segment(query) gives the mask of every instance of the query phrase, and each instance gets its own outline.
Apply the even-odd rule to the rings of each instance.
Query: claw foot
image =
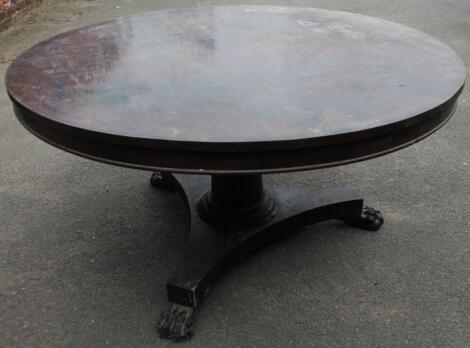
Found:
[[[163,173],[159,172],[154,172],[151,177],[150,180],[150,184],[154,187],[160,189],[169,190],[173,190],[174,186],[172,182],[168,177],[168,174]]]
[[[378,231],[384,222],[383,218],[380,211],[375,209],[371,207],[364,206],[361,215],[356,217],[352,217],[344,219],[344,222],[352,226],[363,229],[371,231]]]
[[[193,335],[192,328],[192,322],[194,309],[189,307],[178,305],[173,305],[171,309],[162,313],[157,329],[159,333],[161,338],[172,339],[176,342],[187,341],[191,339]]]

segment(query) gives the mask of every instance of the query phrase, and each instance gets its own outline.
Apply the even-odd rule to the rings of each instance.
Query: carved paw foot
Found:
[[[342,221],[352,226],[363,229],[371,231],[378,231],[384,222],[383,218],[380,211],[370,207],[364,206],[361,216],[347,218]]]
[[[172,190],[174,189],[174,185],[172,181],[169,176],[170,174],[163,173],[159,172],[154,172],[151,177],[150,180],[150,184],[154,187],[160,189],[168,190]]]
[[[178,305],[173,305],[170,310],[162,313],[157,329],[159,333],[161,338],[170,339],[174,340],[176,342],[187,341],[191,339],[193,335],[192,328],[192,322],[194,309],[189,307]]]

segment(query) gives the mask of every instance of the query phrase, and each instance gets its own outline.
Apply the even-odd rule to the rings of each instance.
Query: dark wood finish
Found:
[[[303,8],[236,6],[168,10],[132,16],[67,32],[34,46],[16,59],[7,71],[7,88],[19,120],[32,132],[55,146],[92,159],[130,167],[164,171],[212,174],[285,172],[338,165],[382,155],[411,144],[432,133],[449,119],[464,84],[465,70],[463,62],[452,49],[426,34],[391,22],[350,13]]]
[[[369,208],[363,209],[363,199],[352,189],[316,189],[270,186],[263,190],[261,178],[254,176],[213,176],[210,184],[207,176],[180,175],[174,176],[159,177],[180,194],[186,203],[189,214],[189,235],[187,245],[180,268],[167,284],[168,297],[173,306],[171,310],[163,313],[159,326],[159,331],[162,337],[177,340],[186,340],[191,338],[192,334],[191,326],[194,313],[200,306],[202,301],[219,276],[228,268],[238,263],[265,245],[298,232],[301,227],[332,219],[340,219],[357,227],[369,230],[378,230],[384,223],[379,211]],[[253,214],[253,206],[263,211],[264,196],[275,203],[276,209],[271,211],[269,218],[258,220],[256,224],[242,225],[235,220],[225,219],[217,219],[215,224],[205,219],[199,208],[201,201],[208,196],[216,197],[222,193],[228,193],[221,199],[214,199],[214,211],[234,211],[240,221],[244,221],[243,210],[250,218]]]
[[[226,230],[234,228],[247,227],[255,227],[261,225],[268,221],[276,214],[277,206],[276,202],[263,189],[262,175],[213,175],[211,182],[211,190],[201,197],[198,204],[197,209],[200,217],[206,222],[212,225],[221,226]]]
[[[213,283],[223,270],[242,260],[266,244],[296,232],[299,227],[331,219],[341,219],[347,224],[368,230],[378,230],[384,222],[379,211],[363,206],[363,201],[354,191],[341,189],[317,190],[271,187],[264,189],[261,174],[328,167],[367,159],[400,149],[424,138],[440,128],[452,115],[465,81],[465,65],[453,50],[426,34],[388,21],[348,13],[302,8],[236,6],[170,10],[132,16],[67,32],[34,46],[16,59],[7,72],[7,90],[13,102],[16,115],[23,125],[37,136],[57,147],[88,158],[118,165],[160,171],[151,177],[153,187],[178,191],[187,203],[190,219],[190,234],[182,265],[168,284],[168,297],[174,307],[163,315],[158,327],[161,337],[183,340],[190,339],[193,315]],[[211,182],[204,176],[174,176],[171,172],[212,174]]]

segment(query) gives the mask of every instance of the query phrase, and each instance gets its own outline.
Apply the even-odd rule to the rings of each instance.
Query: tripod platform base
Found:
[[[189,213],[189,237],[181,265],[176,273],[167,283],[168,299],[173,305],[170,310],[162,314],[158,328],[161,337],[177,341],[188,340],[192,337],[192,327],[194,313],[199,307],[215,281],[227,268],[235,265],[267,244],[296,233],[299,228],[332,219],[339,219],[350,225],[367,230],[377,230],[383,225],[383,219],[379,211],[372,208],[363,206],[363,200],[354,189],[337,188],[325,189],[316,189],[275,186],[263,188],[261,176],[215,176],[211,178],[206,176],[164,174],[155,178],[163,178],[164,184],[154,186],[178,191],[186,203]]]

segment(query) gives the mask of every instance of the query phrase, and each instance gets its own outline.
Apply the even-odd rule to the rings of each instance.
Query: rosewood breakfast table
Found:
[[[266,244],[296,232],[299,227],[337,218],[352,226],[377,231],[383,222],[380,211],[363,205],[362,197],[353,189],[301,189],[284,186],[263,186],[262,174],[309,170],[341,165],[377,157],[408,146],[430,135],[448,121],[454,111],[465,80],[465,65],[453,50],[427,34],[387,21],[356,14],[307,8],[235,6],[177,9],[130,16],[66,32],[34,46],[19,56],[10,66],[6,78],[7,89],[19,121],[36,136],[59,148],[87,158],[116,165],[153,171],[151,183],[154,187],[179,192],[187,205],[189,216],[189,238],[179,271],[168,281],[167,288],[171,309],[162,314],[158,327],[161,337],[177,340],[188,340],[192,334],[191,325],[194,313],[216,279],[226,268],[235,264]]]

